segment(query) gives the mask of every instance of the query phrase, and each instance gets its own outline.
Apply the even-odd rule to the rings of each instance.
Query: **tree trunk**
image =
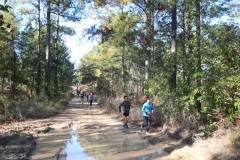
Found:
[[[50,60],[49,62],[50,52],[50,32],[51,34],[50,29],[50,0],[47,0],[47,31],[46,46],[46,52],[45,67],[45,94],[48,96],[50,96],[49,91],[49,74],[50,70],[49,66]]]
[[[177,59],[177,55],[176,38],[177,26],[177,22],[176,5],[176,0],[174,2],[174,4],[172,4],[172,19],[171,36],[171,53],[173,60],[173,62],[171,66],[171,70],[170,83],[170,87],[172,104],[174,105],[175,101],[176,84],[177,67],[176,63]]]
[[[41,44],[40,39],[41,30],[41,26],[40,22],[41,24],[40,15],[41,10],[40,7],[40,0],[38,0],[38,45],[37,60],[37,74],[36,81],[37,79],[36,94],[38,95],[40,94],[40,90],[41,78],[41,65],[40,60],[41,62],[40,51],[40,42]]]
[[[145,46],[146,44],[145,53],[145,86],[146,88],[144,89],[148,90],[149,80],[149,79],[151,76],[152,58],[153,53],[153,49],[154,31],[154,0],[149,0],[147,4],[146,13],[147,20],[146,25],[147,30],[146,33]]]
[[[123,93],[127,94],[125,93],[127,92],[126,89],[126,73],[125,58],[125,48],[124,44],[125,45],[123,40],[122,45],[122,85]]]
[[[191,52],[190,51],[190,17],[189,2],[188,0],[184,0],[184,14],[183,23],[184,29],[183,27],[184,35],[184,48],[183,52],[184,56],[184,62],[186,62],[187,63],[183,63],[183,78],[186,83],[190,83],[190,75],[191,71],[190,71],[192,67],[191,66],[191,60],[189,60],[189,56]]]
[[[2,86],[1,84],[2,90],[2,94],[4,91],[5,81],[5,77],[3,73],[2,78]]]
[[[55,67],[54,82],[54,87],[55,85],[54,92],[55,96],[59,95],[58,94],[58,76],[57,78],[58,74],[58,60],[59,48],[58,44],[59,44],[58,40],[59,42],[59,15],[60,13],[58,13],[57,22],[57,32],[56,47],[56,52],[55,63]],[[57,11],[59,12],[59,10]]]
[[[13,61],[13,72],[11,78],[12,83],[11,84],[11,89],[13,97],[14,97],[16,89],[16,83],[15,85],[16,81],[16,68],[17,70],[16,62],[16,58],[15,47],[14,36],[13,34],[14,30],[13,29],[11,33],[12,47]]]
[[[127,94],[127,87],[126,82],[127,84],[126,79],[126,71],[125,56],[125,41],[124,43],[125,39],[125,37],[124,39],[125,35],[124,31],[125,31],[124,29],[122,32],[122,85],[123,93],[126,94]],[[122,9],[122,15],[124,14]]]
[[[201,32],[200,15],[201,12],[200,7],[200,1],[198,0],[195,1],[196,13],[196,31],[197,47],[197,71],[200,75],[201,71]],[[201,95],[200,91],[198,91],[195,96],[196,103],[196,107],[199,113],[200,111],[201,113],[201,103],[199,99],[199,98]],[[201,78],[199,77],[198,76],[196,81],[197,85],[198,90],[201,86]]]

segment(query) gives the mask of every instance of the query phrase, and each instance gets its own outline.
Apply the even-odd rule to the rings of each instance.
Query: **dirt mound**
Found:
[[[35,142],[33,136],[28,135],[24,134],[10,134],[3,136],[4,135],[0,135],[0,159],[8,160],[27,159],[31,152],[35,147]]]

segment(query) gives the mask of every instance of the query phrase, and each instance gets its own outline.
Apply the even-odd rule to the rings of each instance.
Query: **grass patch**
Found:
[[[42,95],[31,98],[25,100],[13,99],[10,100],[7,96],[4,96],[0,95],[0,121],[11,120],[21,120],[31,118],[46,118],[55,115],[65,109],[71,99],[71,95],[63,95],[53,100],[49,100],[46,96]]]

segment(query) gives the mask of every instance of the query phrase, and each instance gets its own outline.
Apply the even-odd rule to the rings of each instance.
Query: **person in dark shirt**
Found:
[[[89,97],[90,93],[86,94],[87,103],[89,104]]]
[[[121,112],[123,114],[124,118],[124,123],[123,127],[126,128],[128,128],[128,125],[127,124],[129,120],[131,117],[129,116],[130,112],[130,103],[128,99],[128,96],[124,96],[124,101],[120,103],[119,108],[119,112]]]
[[[78,98],[80,94],[80,90],[77,86],[77,92],[76,90],[77,93]]]
[[[81,102],[83,105],[84,96],[84,92],[82,90],[81,92]]]

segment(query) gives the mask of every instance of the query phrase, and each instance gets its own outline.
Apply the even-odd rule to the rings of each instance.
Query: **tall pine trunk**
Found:
[[[201,27],[200,16],[201,18],[200,13],[201,13],[200,6],[200,1],[198,0],[195,1],[196,13],[196,32],[197,48],[197,70],[198,74],[202,75],[200,74],[201,72]],[[195,96],[196,106],[196,107],[199,113],[200,111],[201,113],[201,103],[199,99],[201,95],[200,91],[198,91]],[[197,84],[197,88],[200,89],[201,85],[201,77],[197,77],[196,82]]]
[[[171,10],[172,14],[172,18],[171,35],[171,53],[173,60],[171,67],[170,83],[170,87],[171,97],[172,105],[174,105],[176,97],[175,98],[176,92],[176,83],[177,67],[176,63],[177,61],[177,50],[176,41],[177,25],[177,21],[176,4],[176,0],[174,0]]]
[[[13,70],[12,70],[13,72],[11,78],[12,83],[11,84],[11,88],[13,97],[14,97],[16,89],[16,68],[17,70],[16,61],[16,55],[15,48],[14,35],[14,31],[12,28],[11,33],[11,38],[12,46],[12,50],[13,58],[12,56],[13,60],[12,58],[13,62]]]
[[[127,84],[126,79],[126,71],[125,56],[125,47],[124,36],[125,34],[123,29],[122,34],[122,85],[123,93],[126,94],[127,92],[127,87],[126,82]],[[122,9],[122,15],[124,14]]]
[[[155,3],[154,0],[149,0],[147,4],[146,11],[146,19],[147,17],[146,26],[146,35],[147,33],[145,40],[145,80],[145,89],[148,90],[149,80],[149,79],[151,76],[152,61],[153,49],[154,31],[154,7]]]
[[[54,89],[54,93],[56,97],[58,94],[58,89],[59,91],[58,86],[58,60],[59,48],[59,44],[58,46],[59,42],[59,13],[60,15],[59,10],[58,8],[57,27],[57,32],[56,47],[56,52],[55,63],[55,67],[54,82],[54,87],[55,85]]]
[[[191,80],[190,73],[192,73],[191,69],[192,67],[192,63],[190,59],[189,61],[190,53],[191,53],[190,48],[190,30],[191,32],[190,25],[191,22],[190,17],[191,12],[190,14],[189,0],[184,0],[184,8],[183,23],[184,41],[183,53],[184,55],[183,72],[183,77],[185,84],[189,84]]]
[[[123,40],[122,45],[122,85],[123,93],[127,94],[126,93],[127,91],[126,87],[127,88],[126,82],[127,84],[126,79],[126,72],[125,57],[125,45]]]
[[[50,0],[47,0],[47,30],[46,45],[46,52],[45,67],[45,94],[48,96],[50,96],[49,89],[49,78],[50,66],[49,68],[50,64],[49,66],[50,60],[49,62],[50,52],[50,32],[51,34],[50,29]]]
[[[40,5],[40,0],[38,0],[38,45],[37,60],[37,73],[36,82],[37,80],[36,84],[37,82],[36,89],[36,94],[39,95],[40,93],[41,75],[41,64],[40,60],[41,62],[40,49],[40,45],[41,41],[40,43],[41,26],[40,13],[41,12]]]

